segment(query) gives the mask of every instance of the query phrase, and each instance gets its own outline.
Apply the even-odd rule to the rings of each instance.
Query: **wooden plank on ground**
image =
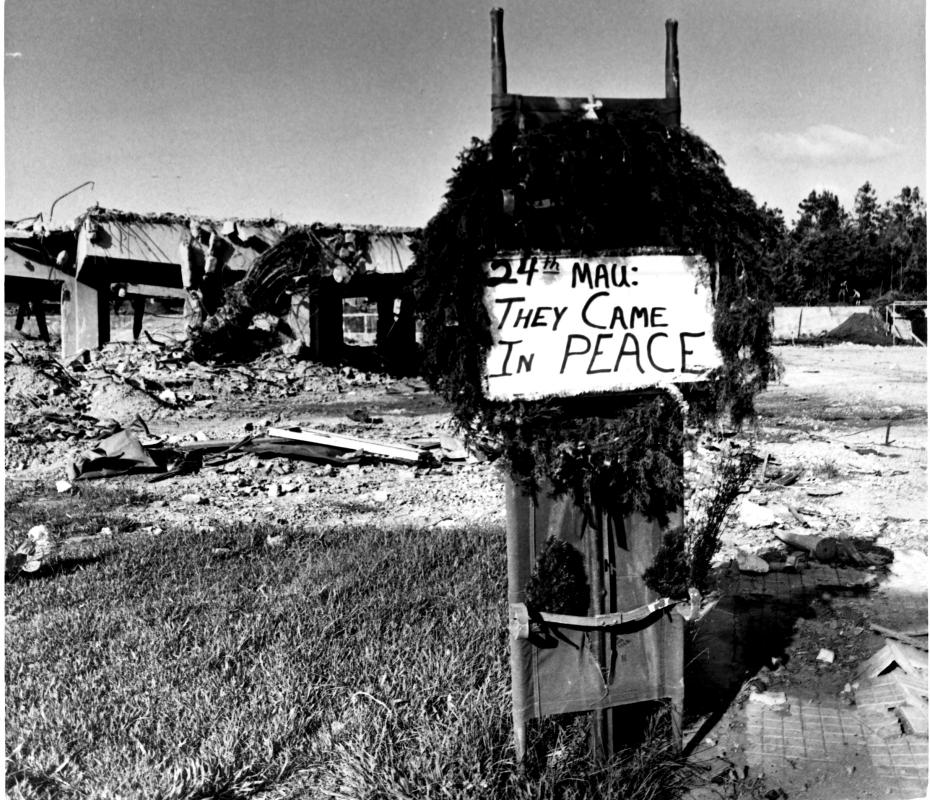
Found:
[[[921,650],[928,651],[928,644],[927,640],[918,638],[918,637],[877,624],[870,624],[870,629],[882,635],[888,639],[893,639]]]
[[[367,453],[401,461],[416,463],[420,461],[422,453],[420,449],[408,446],[379,442],[312,429],[300,429],[268,428],[268,435],[318,444],[322,444],[353,451],[362,451]]]
[[[860,679],[870,679],[878,676],[894,664],[894,658],[886,644],[869,658],[861,664],[860,668],[857,675]]]
[[[928,668],[928,653],[915,647],[892,640],[886,640],[886,645],[892,653],[895,661],[899,667],[909,674],[920,673],[918,674],[926,675]]]
[[[907,674],[922,677],[926,676],[927,670],[928,653],[887,638],[883,647],[861,665],[857,674],[861,678],[874,678],[884,673],[896,665]]]

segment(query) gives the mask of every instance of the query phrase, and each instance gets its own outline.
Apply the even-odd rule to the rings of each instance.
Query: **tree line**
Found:
[[[866,182],[858,189],[851,214],[844,208],[835,194],[828,191],[812,191],[799,205],[799,216],[792,226],[786,224],[782,212],[763,205],[760,210],[764,259],[775,302],[800,305],[873,301],[893,291],[896,298],[925,299],[927,286],[927,226],[926,205],[917,187],[904,186],[896,196],[881,204],[871,183]]]

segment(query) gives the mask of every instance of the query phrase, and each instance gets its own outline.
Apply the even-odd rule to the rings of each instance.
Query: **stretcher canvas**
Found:
[[[638,702],[670,698],[674,720],[678,721],[683,697],[683,618],[668,608],[644,620],[601,633],[551,625],[535,626],[528,639],[511,638],[511,661],[514,720],[518,738],[527,720],[553,714],[603,709]],[[508,595],[513,615],[513,605],[525,602],[525,589],[540,551],[548,536],[557,536],[584,554],[586,537],[593,536],[592,524],[602,525],[605,611],[620,611],[644,605],[658,598],[642,581],[641,574],[651,564],[662,538],[662,525],[635,513],[621,519],[609,514],[600,514],[595,522],[567,496],[552,498],[542,491],[535,499],[512,482],[507,481]],[[594,652],[597,636],[604,636],[607,656],[603,671]],[[681,511],[668,520],[671,525],[681,524]]]

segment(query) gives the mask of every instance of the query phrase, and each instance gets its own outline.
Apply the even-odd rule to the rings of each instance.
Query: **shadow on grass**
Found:
[[[14,566],[6,565],[4,579],[8,584],[15,581],[24,582],[40,581],[54,578],[64,575],[68,575],[93,565],[102,563],[111,555],[110,551],[93,555],[64,557],[42,564],[35,572],[25,572]]]
[[[5,787],[7,791],[17,789],[22,792],[21,796],[52,797],[63,796],[68,786],[65,782],[41,771],[22,768],[8,768],[5,778]]]

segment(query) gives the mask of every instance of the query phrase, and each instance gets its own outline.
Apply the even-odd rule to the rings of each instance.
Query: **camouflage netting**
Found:
[[[687,407],[691,423],[729,413],[737,422],[753,414],[752,398],[773,375],[763,214],[748,193],[731,186],[717,154],[696,135],[644,117],[566,121],[517,135],[512,148],[509,173],[503,180],[491,154],[497,145],[475,139],[461,154],[442,207],[424,231],[415,265],[415,287],[423,323],[425,371],[430,384],[452,405],[455,417],[471,441],[500,456],[513,478],[531,493],[548,484],[556,495],[570,493],[580,505],[625,514],[636,510],[663,521],[681,504],[684,415]],[[605,395],[583,403],[558,400],[498,402],[484,396],[483,367],[491,342],[490,321],[483,302],[484,282],[483,264],[498,252],[541,252],[595,257],[628,253],[646,248],[704,256],[716,269],[714,339],[724,362],[707,386],[685,389],[687,404],[664,390],[645,403]],[[689,551],[689,557],[709,559],[706,543]],[[512,214],[504,210],[502,187],[513,193]]]

